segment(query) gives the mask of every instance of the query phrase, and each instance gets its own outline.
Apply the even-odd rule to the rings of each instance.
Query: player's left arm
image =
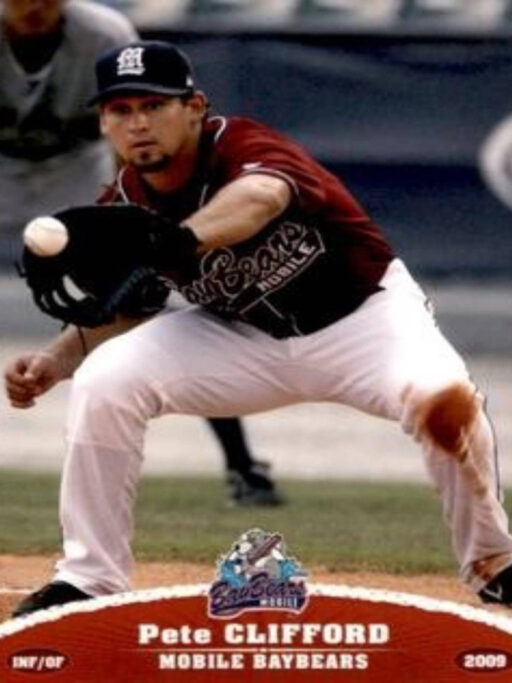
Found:
[[[186,225],[191,228],[200,243],[199,251],[204,251],[245,241],[259,232],[272,220],[284,212],[292,200],[292,191],[289,183],[280,177],[261,173],[251,173],[234,180],[219,190],[208,203],[187,218]]]

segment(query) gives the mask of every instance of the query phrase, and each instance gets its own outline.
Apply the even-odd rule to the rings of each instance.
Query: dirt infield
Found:
[[[317,583],[340,584],[390,590],[424,595],[439,599],[480,606],[480,602],[460,584],[455,576],[435,576],[431,575],[409,576],[400,576],[375,573],[332,573],[322,567],[310,569],[310,581]],[[6,620],[12,608],[23,596],[23,592],[39,587],[50,579],[56,557],[0,555],[0,621]],[[134,576],[134,588],[147,588],[186,584],[209,583],[214,579],[214,570],[211,566],[183,563],[138,563]]]

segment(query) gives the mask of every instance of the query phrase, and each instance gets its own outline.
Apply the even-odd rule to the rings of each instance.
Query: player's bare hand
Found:
[[[55,356],[46,352],[35,352],[22,355],[12,360],[5,368],[4,375],[6,394],[12,406],[18,408],[28,408],[34,405],[36,398],[47,391],[63,378],[61,367]]]

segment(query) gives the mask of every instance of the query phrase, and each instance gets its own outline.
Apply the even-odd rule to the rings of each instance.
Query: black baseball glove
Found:
[[[175,224],[144,208],[132,204],[87,205],[69,209],[53,214],[67,227],[69,238],[66,246],[57,256],[38,256],[25,246],[22,258],[23,272],[36,304],[43,312],[64,322],[86,327],[96,327],[113,321],[118,312],[135,318],[155,313],[163,308],[170,288],[177,282],[190,278],[197,267],[195,252],[199,243],[192,230]]]

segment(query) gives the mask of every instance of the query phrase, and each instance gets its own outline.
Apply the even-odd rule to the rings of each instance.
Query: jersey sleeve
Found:
[[[225,181],[229,182],[248,174],[266,174],[280,177],[288,183],[296,200],[304,212],[314,212],[324,204],[326,197],[325,185],[322,181],[322,169],[302,148],[279,133],[261,124],[245,119],[232,118],[228,120],[226,127],[219,137],[217,152],[224,174]]]

